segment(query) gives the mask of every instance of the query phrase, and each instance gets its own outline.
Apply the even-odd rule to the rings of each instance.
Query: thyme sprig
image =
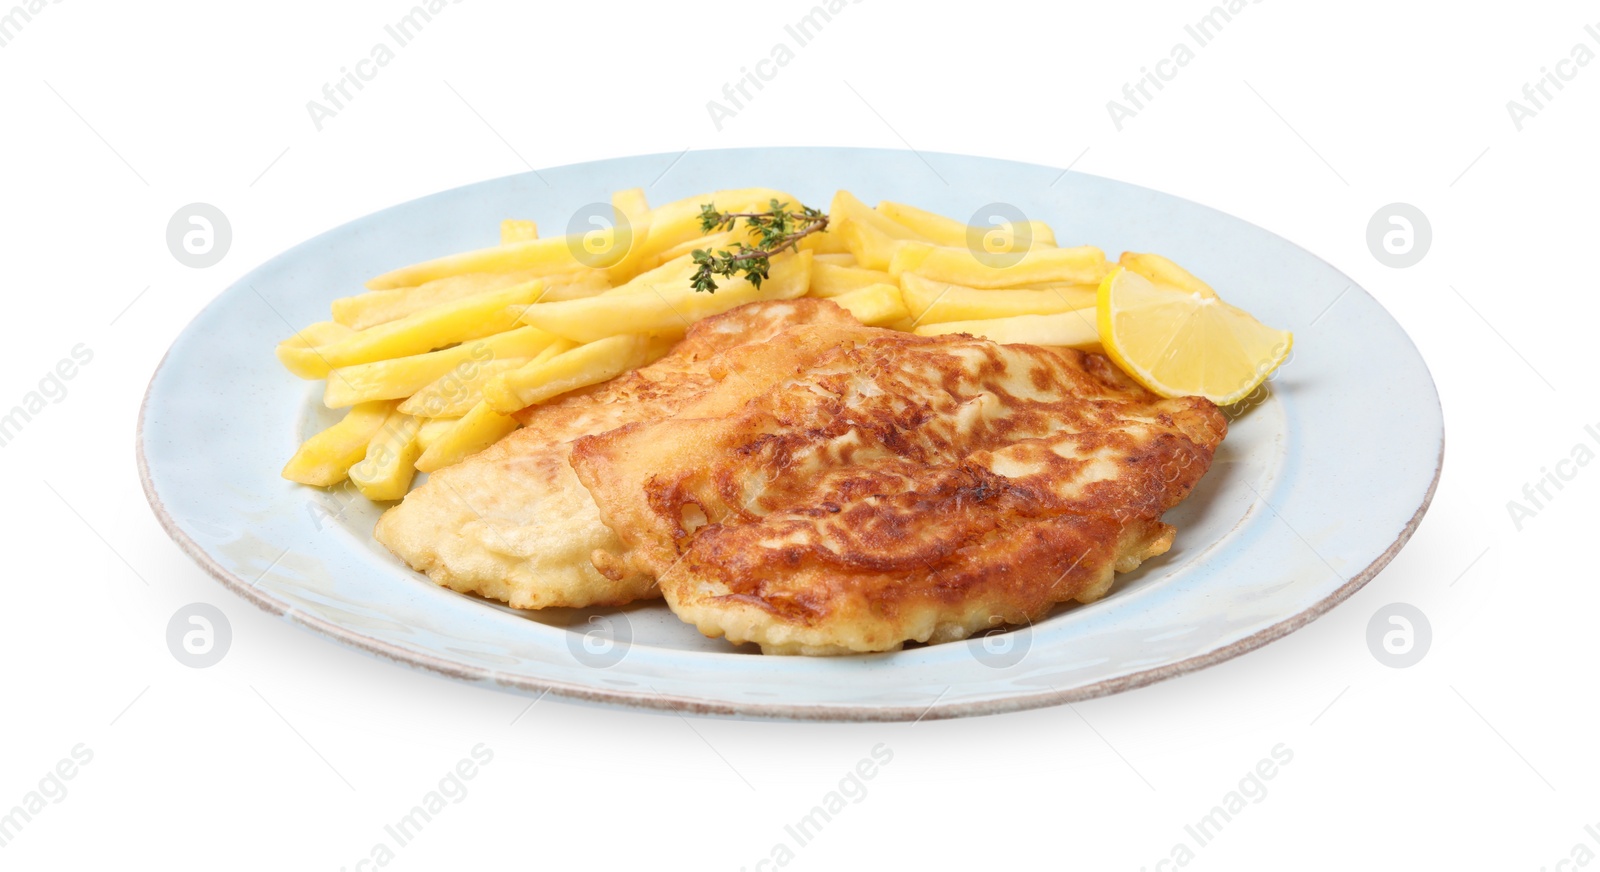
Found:
[[[703,204],[700,213],[702,233],[709,233],[735,230],[739,221],[744,221],[746,228],[757,233],[757,244],[753,246],[740,241],[733,250],[698,249],[692,252],[692,258],[698,267],[692,278],[693,290],[714,293],[717,288],[715,276],[730,278],[740,273],[757,289],[769,275],[771,257],[785,250],[794,249],[800,240],[813,233],[826,232],[829,217],[817,209],[802,206],[796,211],[788,210],[775,198],[770,201],[770,210],[762,212],[721,212],[712,204]]]

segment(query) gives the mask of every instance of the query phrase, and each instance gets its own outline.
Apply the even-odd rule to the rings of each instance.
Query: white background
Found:
[[[878,743],[893,751],[868,790],[788,864],[808,870],[1001,863],[1021,868],[1155,869],[1198,820],[1281,742],[1294,758],[1187,868],[1555,868],[1600,828],[1595,745],[1596,469],[1586,468],[1518,532],[1505,505],[1600,426],[1593,380],[1599,62],[1586,67],[1518,132],[1504,104],[1600,28],[1592,4],[1547,2],[1498,8],[1368,2],[1251,4],[1119,133],[1104,105],[1184,37],[1208,2],[849,5],[746,109],[716,131],[704,105],[781,39],[808,4],[523,4],[474,0],[450,6],[319,133],[304,105],[378,41],[409,4],[63,2],[45,7],[1,51],[0,221],[7,311],[0,407],[10,408],[79,342],[95,357],[0,455],[7,483],[0,812],[20,800],[78,743],[94,758],[0,853],[3,868],[117,868],[151,855],[164,867],[354,869],[394,822],[479,742],[494,752],[469,789],[392,860],[390,868],[751,868]],[[142,388],[171,340],[205,302],[243,272],[298,241],[381,207],[460,184],[541,167],[628,154],[778,144],[860,145],[980,154],[1074,168],[1190,197],[1285,235],[1357,279],[1407,328],[1432,368],[1445,406],[1449,451],[1435,503],[1409,547],[1362,592],[1294,636],[1207,671],[1108,699],[1000,717],[897,725],[747,723],[593,708],[474,689],[363,657],[263,614],[227,593],[183,557],[156,525],[137,484],[132,435]],[[219,666],[197,671],[176,663],[163,638],[172,612],[196,600],[217,604],[233,622],[233,647]],[[194,200],[216,204],[232,219],[234,247],[216,268],[178,265],[163,238],[175,209]],[[1364,241],[1368,218],[1395,200],[1415,204],[1432,219],[1433,250],[1409,270],[1380,266]],[[1364,641],[1368,619],[1392,601],[1419,606],[1434,626],[1432,650],[1410,670],[1381,666]]]

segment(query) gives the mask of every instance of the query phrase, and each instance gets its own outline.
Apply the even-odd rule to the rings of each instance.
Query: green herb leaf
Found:
[[[757,288],[769,277],[771,257],[785,250],[794,249],[802,238],[815,232],[826,232],[829,217],[816,209],[802,206],[798,211],[787,211],[775,197],[769,202],[770,211],[745,213],[721,212],[712,204],[702,204],[699,215],[702,232],[709,233],[736,230],[741,218],[747,228],[756,232],[758,245],[738,243],[735,251],[694,250],[691,256],[698,267],[692,278],[692,287],[697,292],[714,293],[717,287],[715,276],[731,278],[739,274]]]

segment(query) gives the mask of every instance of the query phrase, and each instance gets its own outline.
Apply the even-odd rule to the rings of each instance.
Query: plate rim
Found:
[[[358,651],[415,669],[481,686],[557,696],[577,702],[634,709],[765,720],[840,722],[903,722],[1001,714],[1067,704],[1133,690],[1234,659],[1304,627],[1349,598],[1379,574],[1409,542],[1431,505],[1441,479],[1447,434],[1436,379],[1410,334],[1376,298],[1369,297],[1395,324],[1421,364],[1439,409],[1439,447],[1431,480],[1416,510],[1385,548],[1369,564],[1315,603],[1250,635],[1193,657],[1070,688],[1008,695],[986,700],[941,703],[937,698],[927,706],[718,701],[650,691],[622,690],[545,678],[506,674],[492,668],[471,666],[388,642],[296,609],[222,566],[175,521],[159,494],[146,456],[145,424],[155,387],[174,349],[193,326],[237,283],[236,279],[217,293],[180,329],[152,373],[141,400],[135,431],[135,453],[141,488],[160,526],[188,557],[231,592],[268,613]],[[516,179],[529,173],[515,173],[472,182],[390,205],[331,227],[285,249],[245,272],[241,279],[267,263],[346,225],[364,221],[389,210],[465,187]],[[1149,191],[1221,214],[1285,242],[1342,276],[1342,271],[1312,251],[1254,223],[1190,199],[1126,181],[1068,169],[1063,171]],[[1047,165],[979,155],[836,146],[779,146],[843,152],[911,153],[968,160],[996,161],[1051,170]],[[763,151],[771,147],[705,149],[708,154]],[[671,152],[618,156],[624,158],[674,157]],[[551,170],[597,163],[586,161],[545,168]]]

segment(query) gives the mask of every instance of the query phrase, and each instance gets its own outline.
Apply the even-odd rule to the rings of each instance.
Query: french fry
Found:
[[[1211,286],[1172,261],[1160,255],[1144,253],[1124,252],[1119,259],[1119,264],[1131,271],[1144,277],[1157,284],[1168,285],[1189,293],[1195,293],[1207,298],[1216,298],[1217,294]]]
[[[420,452],[417,439],[420,424],[417,418],[396,411],[390,413],[368,444],[365,457],[349,469],[349,478],[363,495],[374,501],[398,500],[405,496],[416,470],[415,464]]]
[[[1072,282],[1051,281],[1053,282],[1037,282],[1006,286],[1005,289],[1024,290],[1060,290],[1074,292],[1086,289],[1097,292],[1098,285],[1092,283],[1088,284]]]
[[[673,246],[659,253],[647,255],[640,263],[636,275],[629,282],[651,271],[666,265],[671,262],[680,260],[691,263],[690,255],[696,250],[731,250],[740,242],[753,243],[758,235],[742,225],[737,231],[725,231],[696,237]],[[623,283],[616,286],[622,287],[629,283]]]
[[[815,255],[851,255],[846,239],[841,232],[840,222],[834,220],[834,216],[829,214],[829,225],[824,229],[801,238],[797,243],[797,250],[811,251]]]
[[[869,207],[848,190],[841,189],[836,192],[829,209],[831,233],[837,233],[844,244],[844,248],[855,256],[860,267],[884,271],[903,240],[927,242],[925,237]]]
[[[1001,318],[1029,314],[1050,314],[1084,308],[1093,308],[1096,304],[1096,290],[1091,286],[1079,286],[1050,290],[981,290],[946,282],[935,281],[910,271],[899,276],[899,284],[904,296],[904,304],[917,322],[930,324],[957,321]]]
[[[461,336],[461,343],[444,340],[424,344],[419,339],[414,347],[433,347],[448,351],[478,339],[504,334],[522,326],[519,320],[527,305],[515,305],[502,308],[488,313]],[[360,363],[336,366],[329,373],[328,378],[337,377],[342,384],[348,386],[354,383],[348,372],[362,372],[355,367],[381,364],[420,356],[431,352],[420,352],[393,356],[381,355],[365,364]],[[366,396],[357,389],[351,388],[358,400],[394,398],[390,396]],[[321,360],[332,362],[323,351],[323,347],[310,350],[321,356]],[[399,345],[395,350],[404,350]]]
[[[275,355],[284,366],[296,375],[305,378],[322,377],[314,373],[327,370],[326,362],[318,359],[317,347],[346,339],[356,332],[343,325],[330,321],[313,323],[302,329],[293,336],[281,341],[275,348]]]
[[[349,336],[354,332],[351,328],[335,321],[325,321],[311,324],[297,331],[295,335],[278,344],[298,348],[309,348],[339,340]]]
[[[534,356],[487,361],[468,379],[457,379],[448,374],[420,390],[410,398],[401,403],[401,411],[423,417],[464,415],[483,398],[483,386],[498,375],[536,362],[541,363],[577,347],[576,343],[563,339],[552,337],[552,341]]]
[[[605,271],[592,270],[583,272],[553,276],[546,279],[546,289],[536,302],[552,302],[571,299],[579,299],[599,295],[611,289],[612,285]]]
[[[450,428],[434,438],[427,448],[415,461],[415,468],[422,472],[431,472],[453,465],[491,445],[518,428],[517,420],[494,411],[481,401],[462,417],[454,421]]]
[[[812,253],[805,251],[771,257],[769,276],[758,289],[741,276],[724,280],[714,293],[695,293],[688,277],[635,293],[612,292],[598,297],[529,306],[521,320],[574,342],[589,343],[614,335],[645,334],[671,338],[681,337],[691,323],[753,301],[793,299],[804,295],[810,283]]]
[[[611,244],[622,249],[620,257],[607,268],[607,277],[612,284],[622,283],[636,275],[646,255],[645,244],[650,234],[651,214],[643,189],[633,188],[613,193],[611,200],[619,231],[611,234]]]
[[[647,258],[705,235],[700,223],[701,205],[709,203],[720,212],[751,212],[769,210],[771,200],[776,199],[787,208],[794,208],[799,202],[788,193],[768,188],[744,188],[723,190],[687,197],[653,209],[650,214],[650,233],[644,244],[643,256]]]
[[[869,222],[846,220],[839,230],[849,249],[857,260],[860,268],[879,270],[887,270],[895,256],[901,249],[909,245],[925,246],[929,244],[918,240],[891,236]]]
[[[877,284],[832,297],[832,302],[844,308],[865,325],[878,326],[903,320],[909,316],[900,288],[891,284]]]
[[[609,267],[611,262],[585,263],[578,258],[568,237],[558,236],[518,242],[451,255],[394,270],[369,280],[366,284],[368,289],[377,290],[417,286],[435,280],[470,273],[502,273],[528,271],[540,276],[576,271],[584,267]],[[614,254],[619,260],[626,251],[618,248]]]
[[[657,254],[650,255],[646,260],[640,263],[639,275],[689,255],[696,249],[730,249],[736,242],[749,237],[742,229],[738,232],[727,231],[696,237],[671,247]]]
[[[930,243],[902,242],[895,246],[886,271],[892,276],[897,278],[905,272],[913,270],[926,260],[936,248]]]
[[[972,227],[960,221],[897,202],[882,201],[875,210],[934,243],[945,246],[962,247],[969,244],[971,231],[976,230],[981,237],[1001,230],[1010,244],[1001,250],[1023,250],[1032,245],[1056,247],[1054,232],[1045,222],[1033,220],[1018,228],[1005,225],[993,227]]]
[[[894,284],[894,280],[887,272],[850,266],[841,266],[821,261],[814,257],[811,279],[808,295],[818,297],[832,297],[880,283]]]
[[[502,245],[537,239],[538,235],[536,222],[531,220],[513,219],[503,219],[500,226],[500,241]]]
[[[334,408],[380,399],[397,399],[407,397],[450,375],[474,372],[486,362],[507,358],[532,358],[548,346],[561,341],[558,337],[533,327],[519,327],[490,337],[469,341],[447,349],[337,368],[329,373],[324,393],[324,405]]]
[[[806,236],[799,240],[797,244],[798,250],[808,250],[819,256],[848,256],[853,258],[844,237],[830,220],[829,227]]]
[[[991,319],[961,321],[917,326],[914,331],[917,335],[930,336],[958,333],[964,333],[1003,344],[1029,344],[1047,346],[1061,346],[1087,350],[1099,347],[1095,310],[1090,308],[1044,315],[1033,314]]]
[[[507,311],[509,307],[526,307],[541,296],[543,285],[538,279],[522,284],[441,304],[396,320],[358,331],[342,339],[312,348],[278,347],[278,358],[292,373],[303,378],[321,378],[327,376],[331,369],[423,353],[438,348],[506,331],[515,325],[517,310]]]
[[[501,274],[473,273],[436,280],[416,287],[371,291],[333,300],[332,311],[334,321],[357,331],[392,321],[441,304],[517,285],[538,278],[527,271]],[[562,275],[558,281],[577,281],[582,272]],[[552,278],[547,284],[547,289],[556,279]]]
[[[927,252],[911,270],[928,278],[978,288],[993,289],[1040,282],[1070,282],[1080,284],[1097,284],[1108,274],[1110,266],[1101,250],[1090,245],[1071,248],[1032,248],[1013,262],[1003,259],[986,263],[964,248],[937,247]]]
[[[1020,290],[1037,290],[1051,294],[1064,303],[1066,310],[1093,308],[1097,305],[1098,289],[1097,285],[1060,283],[1052,285],[1042,286],[1036,289],[1016,289]],[[1036,314],[1050,314],[1050,310],[1041,308],[1033,311]],[[1002,289],[999,293],[1005,293],[1008,289]],[[997,293],[992,290],[984,293]]]
[[[428,448],[459,422],[460,418],[456,417],[446,418],[445,417],[423,419],[419,425],[417,437],[418,445],[425,457]],[[421,456],[417,462],[421,464]]]
[[[484,385],[484,402],[497,413],[508,414],[576,389],[603,382],[657,359],[670,348],[670,342],[641,335],[618,335],[591,342],[545,360],[497,376]]]
[[[696,270],[697,266],[688,253],[680,256],[642,273],[628,282],[611,289],[607,294],[614,296],[644,292],[648,293],[664,287],[675,287],[686,282]]]
[[[426,419],[445,417],[457,418],[463,415],[481,400],[483,385],[500,374],[525,365],[534,358],[517,357],[482,361],[446,374],[422,388],[400,403],[399,410],[403,413]],[[555,346],[545,348],[546,353]]]
[[[351,467],[363,459],[369,443],[397,405],[391,400],[357,404],[340,421],[307,439],[299,448],[282,470],[283,478],[303,484],[327,487],[345,480]]]
[[[859,265],[854,255],[846,248],[843,252],[837,253],[814,253],[814,265],[819,265],[825,263],[843,267],[853,267]]]
[[[324,378],[333,367],[329,362],[319,357],[318,347],[288,342],[282,342],[275,348],[275,354],[280,363],[292,374],[303,379],[315,379]]]
[[[931,240],[868,206],[848,190],[839,189],[836,193],[829,207],[830,229],[834,228],[836,223],[859,224],[871,227],[890,239],[907,239],[926,242]]]

